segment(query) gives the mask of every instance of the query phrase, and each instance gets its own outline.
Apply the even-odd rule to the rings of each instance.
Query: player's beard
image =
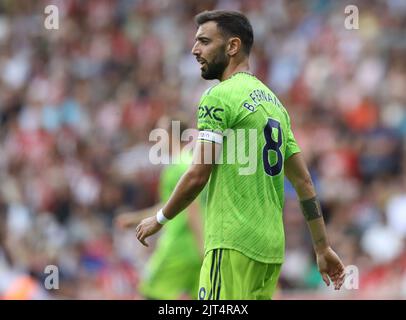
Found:
[[[217,54],[216,54],[214,59],[210,62],[206,61],[206,67],[201,70],[201,74],[202,78],[207,79],[205,80],[220,79],[226,67],[228,66],[229,62],[229,58],[225,53],[225,45],[220,47]]]

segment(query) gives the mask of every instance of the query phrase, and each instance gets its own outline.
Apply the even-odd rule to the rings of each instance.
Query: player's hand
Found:
[[[148,243],[144,240],[148,237],[158,232],[162,227],[162,225],[157,222],[156,217],[155,215],[141,221],[141,222],[137,227],[135,231],[136,231],[136,236],[137,238],[143,245],[148,247]]]
[[[136,227],[136,226],[141,220],[138,214],[133,212],[130,212],[126,213],[122,213],[117,216],[114,220],[114,224],[117,228],[122,229]]]
[[[321,252],[316,253],[317,262],[319,271],[321,274],[323,279],[327,286],[331,285],[330,284],[330,278],[334,285],[335,290],[339,290],[344,282],[345,277],[344,266],[342,262],[336,253],[329,247]]]

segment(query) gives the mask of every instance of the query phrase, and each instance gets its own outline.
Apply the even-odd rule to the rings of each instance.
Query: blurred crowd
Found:
[[[152,249],[144,249],[136,241],[133,232],[117,232],[112,221],[116,212],[144,208],[158,202],[157,187],[161,167],[149,163],[149,135],[160,117],[181,110],[189,116],[191,129],[196,125],[196,107],[203,91],[214,83],[201,80],[199,66],[190,52],[196,31],[193,16],[206,9],[233,9],[245,13],[253,24],[255,40],[250,62],[252,72],[275,92],[290,114],[294,132],[309,166],[322,204],[332,246],[350,268],[344,290],[335,294],[325,287],[317,271],[309,235],[292,187],[287,183],[285,212],[286,240],[286,257],[276,298],[406,298],[406,2],[401,0],[352,1],[212,0],[76,0],[44,1],[2,0],[0,7],[0,299],[126,299],[140,298],[136,288]],[[59,10],[59,30],[49,30],[44,27],[44,7],[53,3]],[[356,5],[359,12],[359,29],[345,29],[346,4]],[[48,264],[58,266],[58,281],[53,281],[54,290],[46,290],[44,284],[52,274],[44,270]]]

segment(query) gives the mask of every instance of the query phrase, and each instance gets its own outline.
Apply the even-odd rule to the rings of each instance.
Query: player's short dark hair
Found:
[[[226,37],[231,37],[235,36],[241,39],[242,47],[244,52],[249,55],[254,39],[252,26],[246,16],[241,13],[236,11],[222,10],[215,10],[211,11],[206,11],[202,12],[195,16],[195,21],[197,24],[199,26],[207,22],[212,21],[216,22],[219,29]]]

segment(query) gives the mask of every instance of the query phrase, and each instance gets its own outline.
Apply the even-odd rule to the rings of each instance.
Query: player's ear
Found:
[[[231,57],[236,55],[241,49],[242,43],[241,44],[241,39],[237,37],[232,37],[228,39],[227,52],[227,54]]]

